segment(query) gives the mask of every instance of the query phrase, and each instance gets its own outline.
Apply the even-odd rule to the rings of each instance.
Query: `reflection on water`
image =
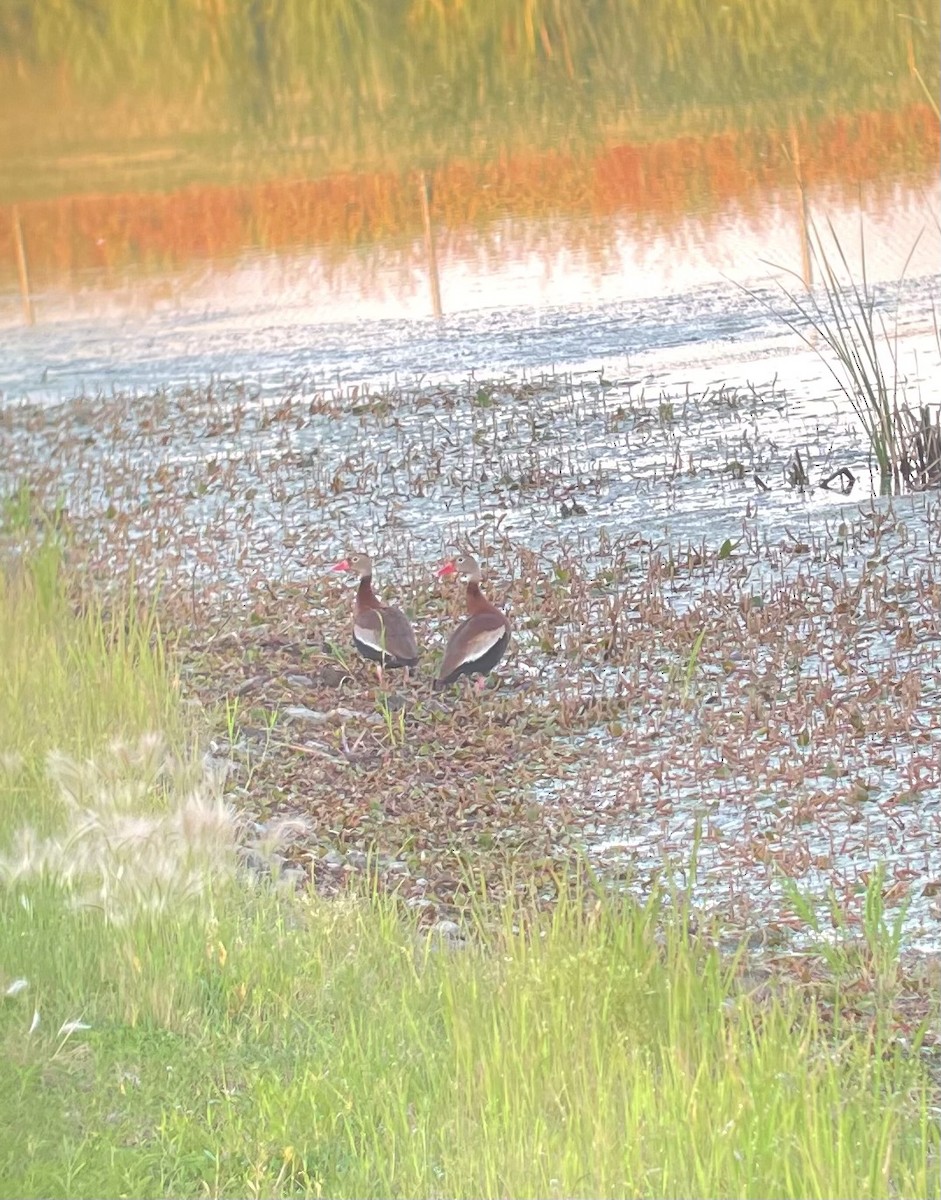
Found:
[[[139,583],[195,597],[218,612],[246,604],[263,588],[303,587],[312,642],[340,627],[327,618],[318,565],[335,562],[348,544],[366,545],[398,575],[397,593],[427,615],[428,577],[445,544],[480,544],[504,596],[515,576],[515,650],[505,682],[535,681],[527,703],[554,706],[587,697],[601,705],[589,738],[578,734],[572,773],[536,794],[570,813],[605,877],[627,866],[641,889],[666,858],[687,866],[696,821],[704,822],[695,903],[727,910],[751,927],[787,912],[778,862],[809,896],[856,895],[865,872],[880,859],[912,887],[903,932],[912,944],[938,948],[933,885],[941,870],[938,756],[938,508],[932,493],[869,502],[866,444],[827,368],[742,290],[728,286],[660,299],[605,306],[323,326],[241,317],[156,317],[127,333],[89,321],[7,331],[0,386],[15,395],[9,372],[34,370],[25,391],[45,400],[85,384],[84,395],[64,404],[0,409],[6,453],[0,465],[0,495],[26,480],[40,508],[66,502],[70,529],[102,575],[132,568]],[[907,394],[937,405],[939,348],[930,317],[937,278],[902,288],[900,365]],[[852,494],[787,486],[786,467],[798,450],[815,484],[843,466],[859,481]],[[453,382],[381,389],[335,388],[336,380],[413,372],[417,364]],[[524,385],[485,386],[468,377],[480,363],[532,368]],[[609,660],[613,607],[623,582],[628,606],[620,659]],[[190,389],[172,386],[210,372],[249,382]],[[579,374],[539,376],[538,366],[552,358],[585,364]],[[698,628],[710,632],[692,679],[689,649]],[[894,289],[880,289],[876,317],[894,320]],[[870,715],[862,725],[836,716],[858,701]],[[649,561],[670,562],[651,594]],[[561,608],[546,601],[562,579],[570,592]],[[765,729],[750,723],[755,704],[768,705]]]
[[[403,566],[407,584],[451,542],[477,544],[522,579],[578,564],[586,606],[540,632],[519,620],[515,672],[549,681],[543,696],[624,700],[625,728],[597,726],[576,790],[564,782],[566,805],[584,810],[586,847],[608,870],[617,860],[652,870],[672,851],[685,863],[695,820],[704,819],[703,897],[781,895],[740,851],[758,837],[800,866],[799,883],[821,896],[836,878],[852,888],[876,856],[928,880],[938,877],[936,508],[932,494],[894,499],[896,543],[881,545],[868,445],[835,378],[762,300],[800,317],[775,283],[795,287],[810,274],[808,220],[846,249],[848,267],[869,279],[904,285],[875,288],[874,317],[900,335],[887,352],[904,402],[938,406],[939,123],[937,109],[939,14],[934,0],[911,0],[900,13],[880,0],[593,0],[592,4],[533,0],[188,0],[188,4],[89,4],[87,0],[40,0],[0,8],[0,496],[28,484],[40,507],[63,504],[95,571],[121,573],[223,606],[244,601],[261,582],[308,582],[313,561],[333,562],[353,544]],[[864,696],[878,672],[885,692],[864,741],[846,721],[809,740],[792,659],[766,657],[776,630],[754,640],[754,664],[703,649],[695,709],[669,700],[672,671],[690,672],[696,613],[727,642],[767,592],[770,611],[818,638],[802,665],[808,678]],[[687,562],[661,593],[667,625],[647,625],[648,647],[609,663],[615,581],[637,582],[637,548],[648,542],[658,560]],[[911,609],[914,637],[859,621],[859,673],[846,682],[834,600],[884,577]],[[800,774],[790,775],[745,724],[755,694],[765,696]],[[899,674],[916,696],[904,725],[888,730]],[[905,936],[920,938],[933,913],[926,888],[910,911]],[[815,487],[788,487],[788,467],[798,452]],[[850,496],[820,483],[841,469],[857,481]],[[813,825],[802,813],[825,793]]]
[[[278,5],[196,3],[186,6],[103,7],[92,21],[79,0],[37,2],[0,11],[0,55],[6,47],[0,97],[0,320],[22,320],[19,293],[28,290],[40,323],[63,313],[63,298],[86,316],[109,308],[208,302],[211,269],[275,302],[306,286],[312,310],[360,316],[431,312],[438,273],[444,312],[507,304],[548,304],[679,291],[725,275],[753,277],[762,256],[806,272],[802,196],[818,219],[862,207],[875,231],[869,252],[888,256],[880,269],[890,275],[926,227],[916,265],[937,262],[938,11],[919,0],[897,13],[877,2],[772,0],[760,7],[681,0],[658,5],[608,0],[587,7],[504,0],[468,5],[366,0],[354,6],[287,0]]]
[[[709,220],[707,237],[701,215],[679,216],[669,232],[639,232],[637,221],[626,215],[602,220],[551,219],[501,220],[469,237],[466,231],[441,231],[435,253],[445,314],[492,308],[540,308],[611,303],[680,294],[728,279],[746,285],[775,280],[792,289],[801,273],[804,244],[799,207],[792,201],[770,202],[753,214],[726,213]],[[366,320],[422,319],[432,312],[425,242],[418,239],[343,254],[320,247],[280,251],[250,251],[229,259],[192,263],[173,272],[140,273],[131,266],[50,277],[36,302],[44,323],[80,316],[117,320],[127,316],[143,319],[162,313],[217,315],[265,326],[317,325]],[[900,185],[880,196],[878,204],[865,212],[824,193],[811,211],[831,225],[855,275],[860,275],[864,248],[868,279],[890,283],[932,271],[941,260],[941,228],[926,218],[925,199],[938,209],[939,187],[914,192]],[[11,290],[0,296],[0,324],[21,321],[21,299]]]

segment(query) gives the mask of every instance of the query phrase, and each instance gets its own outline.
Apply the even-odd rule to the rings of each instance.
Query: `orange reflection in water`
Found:
[[[644,261],[657,246],[655,273],[661,284],[671,277],[668,248],[679,256],[721,240],[720,258],[739,246],[786,247],[790,266],[799,269],[800,177],[817,218],[863,203],[872,212],[917,206],[918,198],[935,187],[941,140],[937,119],[926,104],[897,111],[843,115],[783,130],[758,130],[602,147],[593,154],[564,152],[508,154],[487,162],[452,161],[429,178],[430,211],[439,269],[449,284],[446,309],[488,303],[485,276],[513,269],[522,280],[538,275],[540,262],[557,277],[569,258],[602,274],[631,274],[637,282],[630,293],[643,294]],[[188,287],[194,270],[228,266],[254,251],[296,261],[299,254],[314,252],[318,288],[383,308],[394,299],[396,271],[402,293],[415,295],[427,266],[418,176],[386,173],[336,175],[316,180],[273,180],[250,186],[193,186],[166,193],[145,192],[70,196],[22,204],[15,210],[25,243],[33,292],[100,292],[176,278],[167,295]],[[0,284],[13,307],[18,280],[13,206],[0,209]],[[678,260],[672,287],[695,284]]]

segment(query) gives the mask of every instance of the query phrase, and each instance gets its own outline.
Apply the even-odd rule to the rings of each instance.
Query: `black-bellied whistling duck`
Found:
[[[459,560],[446,563],[437,573],[438,579],[458,573],[467,578],[466,603],[468,615],[450,636],[434,687],[440,688],[451,684],[462,674],[481,676],[476,685],[479,690],[485,686],[485,677],[494,668],[506,651],[510,638],[510,624],[508,618],[484,597],[480,589],[481,569],[474,558],[468,555]]]
[[[372,589],[372,563],[367,555],[358,555],[342,561],[331,569],[336,572],[348,572],[358,574],[360,582],[356,595],[353,616],[353,644],[362,656],[378,665],[378,675],[381,686],[383,668],[410,668],[418,662],[419,652],[412,627],[403,613],[398,608],[380,603]]]

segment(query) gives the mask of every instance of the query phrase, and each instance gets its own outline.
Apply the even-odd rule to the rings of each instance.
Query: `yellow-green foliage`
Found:
[[[15,65],[0,88],[0,132],[31,163],[38,143],[71,150],[101,141],[102,156],[110,159],[118,140],[195,137],[184,157],[200,156],[218,169],[233,155],[245,161],[254,179],[260,161],[273,164],[279,152],[309,169],[335,171],[393,160],[400,166],[429,166],[455,156],[478,156],[481,147],[587,145],[617,133],[644,140],[767,123],[781,125],[829,111],[894,108],[921,101],[938,88],[938,5],[914,0],[902,10],[874,0],[763,0],[717,4],[710,0],[604,0],[589,4],[542,0],[289,0],[128,4],[66,0],[0,5],[0,48],[15,48]],[[48,183],[16,173],[5,189],[16,198]]]
[[[0,688],[0,751],[14,751],[30,760],[53,749],[83,755],[101,746],[103,741],[154,731],[179,732],[180,720],[175,681],[166,659],[153,610],[140,606],[131,586],[108,604],[67,590],[63,584],[62,551],[52,537],[25,559],[6,563],[0,574],[0,660],[4,664]]]
[[[112,921],[106,906],[76,908],[69,892],[28,874],[0,884],[0,1194],[11,1196],[708,1196],[938,1196],[938,1139],[927,1075],[887,1034],[828,1025],[816,1007],[784,980],[761,999],[742,989],[736,958],[724,956],[654,896],[646,906],[567,894],[549,916],[518,905],[494,928],[493,914],[459,944],[422,932],[386,901],[370,897],[330,902],[290,896],[230,874],[216,876],[202,905],[141,906]],[[55,554],[45,551],[5,577],[0,595],[1,650],[9,666],[0,712],[15,790],[3,783],[5,832],[44,816],[54,828],[68,804],[51,806],[44,771],[15,768],[12,755],[34,763],[56,746],[91,762],[108,763],[107,742],[159,727],[181,748],[175,689],[150,618],[71,608]],[[88,780],[88,761],[67,779]]]

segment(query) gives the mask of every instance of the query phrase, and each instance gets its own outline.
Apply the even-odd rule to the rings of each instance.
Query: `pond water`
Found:
[[[10,494],[24,479],[64,496],[75,520],[128,519],[102,536],[101,562],[133,552],[142,579],[176,576],[239,597],[252,579],[303,580],[310,564],[363,544],[398,563],[432,563],[451,539],[530,552],[554,570],[572,552],[600,578],[611,563],[604,539],[633,537],[669,556],[745,542],[753,554],[722,582],[696,572],[668,598],[672,613],[710,612],[720,627],[741,597],[790,586],[814,614],[801,672],[817,686],[843,669],[824,594],[832,567],[843,590],[870,587],[876,559],[889,586],[911,587],[911,644],[896,646],[884,623],[853,630],[866,652],[851,682],[908,680],[913,737],[870,729],[852,745],[832,729],[800,760],[800,795],[823,795],[837,777],[850,780],[825,822],[805,820],[783,801],[797,775],[776,750],[762,758],[765,792],[742,803],[747,753],[729,776],[732,744],[712,713],[751,702],[722,655],[709,656],[665,749],[661,684],[679,669],[672,658],[649,660],[630,737],[601,722],[579,743],[617,760],[542,790],[565,789],[593,856],[608,870],[654,871],[667,853],[682,856],[702,822],[703,895],[780,889],[773,866],[788,858],[801,885],[821,894],[839,878],[849,892],[881,860],[906,884],[917,875],[907,927],[912,944],[937,944],[933,881],[941,879],[941,767],[934,568],[940,541],[936,491],[878,499],[868,443],[826,345],[805,315],[828,264],[870,289],[884,368],[896,395],[915,410],[941,404],[941,198],[937,107],[939,16],[935,6],[781,0],[760,8],[685,1],[567,6],[506,2],[474,6],[365,3],[361,6],[198,4],[184,23],[173,6],[87,21],[83,5],[39,3],[0,15],[0,363],[0,489]],[[522,629],[518,673],[593,698],[620,695],[625,673],[582,662],[566,676]],[[742,847],[762,842],[765,868],[745,886]],[[818,484],[842,468],[855,480],[849,496]],[[813,486],[787,486],[797,453]],[[655,808],[631,808],[630,789],[660,797]],[[784,714],[793,761],[805,732]],[[151,533],[164,516],[175,531],[172,548]],[[779,670],[782,660],[758,656],[748,671]]]
[[[473,6],[368,0],[358,5],[209,3],[125,13],[102,6],[92,20],[82,2],[41,0],[0,13],[0,320],[15,324],[28,306],[41,326],[64,319],[138,320],[146,314],[243,312],[259,328],[474,312],[481,309],[560,306],[676,295],[726,277],[749,280],[786,270],[810,276],[808,221],[832,222],[856,269],[862,215],[871,277],[896,281],[914,247],[914,275],[939,263],[937,106],[939,15],[926,0],[896,12],[874,1],[773,0],[760,8],[677,0],[652,8],[635,0],[603,0],[588,11],[521,0],[490,0]]]

